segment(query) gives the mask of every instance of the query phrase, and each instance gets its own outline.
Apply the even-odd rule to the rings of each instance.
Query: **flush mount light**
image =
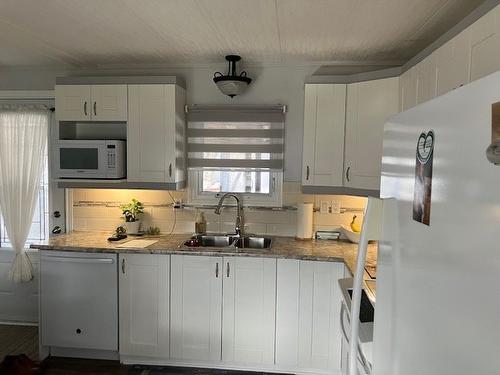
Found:
[[[222,73],[218,72],[214,73],[214,81],[217,86],[222,93],[231,97],[231,98],[244,92],[252,80],[251,78],[247,77],[247,73],[243,71],[237,76],[236,69],[236,62],[240,61],[241,57],[237,55],[228,55],[224,58],[228,61],[229,66],[227,75],[223,75]]]

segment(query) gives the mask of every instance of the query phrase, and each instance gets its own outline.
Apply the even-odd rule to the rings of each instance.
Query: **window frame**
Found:
[[[283,171],[274,171],[270,171],[270,194],[260,193],[246,193],[234,192],[236,195],[241,196],[243,205],[249,207],[255,206],[268,207],[282,207],[283,179]],[[216,205],[219,201],[220,197],[227,192],[223,192],[215,193],[202,191],[203,182],[202,177],[203,170],[188,170],[188,201],[190,204],[201,205]]]

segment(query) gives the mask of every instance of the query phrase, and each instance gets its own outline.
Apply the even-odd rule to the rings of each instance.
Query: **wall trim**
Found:
[[[55,94],[54,90],[0,90],[0,99],[55,99]]]
[[[367,197],[367,196],[378,197],[380,196],[380,190],[361,189],[341,186],[337,187],[327,186],[302,186],[302,193],[307,194],[313,194],[342,195],[349,195]]]
[[[354,83],[374,80],[388,78],[398,77],[401,75],[402,71],[401,67],[393,67],[395,68],[390,68],[367,72],[358,73],[349,75],[314,75],[306,77],[305,82],[307,84],[349,84]]]

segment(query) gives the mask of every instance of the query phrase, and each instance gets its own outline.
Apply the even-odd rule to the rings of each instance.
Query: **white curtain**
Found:
[[[37,106],[1,105],[0,110],[0,211],[3,217],[7,233],[15,253],[14,259],[9,276],[14,282],[27,282],[33,278],[31,262],[24,250],[26,241],[30,230],[38,195],[41,177],[43,170],[49,120],[49,112],[45,107]]]

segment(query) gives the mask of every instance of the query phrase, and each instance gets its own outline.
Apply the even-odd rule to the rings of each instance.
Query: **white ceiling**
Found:
[[[467,15],[484,0],[0,0],[0,66],[62,66],[67,65],[79,67],[153,65],[201,65],[221,62],[226,53],[239,53],[247,63],[266,64],[365,64],[396,65],[404,63]]]

